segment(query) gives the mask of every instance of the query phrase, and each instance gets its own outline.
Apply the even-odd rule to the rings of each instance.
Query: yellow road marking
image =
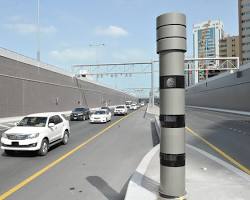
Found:
[[[94,140],[98,137],[105,133],[108,130],[123,120],[135,113],[134,111],[126,116],[123,117],[115,122],[109,126],[105,128],[89,139],[76,147],[70,151],[59,158],[43,168],[27,178],[19,183],[15,186],[7,191],[0,195],[0,200],[4,200],[5,199],[23,187],[28,184],[32,181],[40,176],[53,167],[71,155]]]
[[[209,142],[197,133],[193,131],[193,130],[188,127],[186,127],[186,130],[194,136],[197,137],[205,143],[211,148],[214,150],[227,160],[229,161],[243,171],[249,175],[250,175],[250,169],[249,169],[241,164],[233,158],[214,145]]]

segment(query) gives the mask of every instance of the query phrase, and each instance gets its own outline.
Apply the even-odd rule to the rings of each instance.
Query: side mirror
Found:
[[[49,122],[48,127],[52,128],[56,125],[54,123],[50,123]]]

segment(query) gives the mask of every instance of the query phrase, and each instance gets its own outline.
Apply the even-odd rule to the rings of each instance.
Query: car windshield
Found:
[[[18,126],[22,126],[37,127],[45,127],[47,119],[47,117],[26,117],[22,119],[17,125]]]
[[[108,110],[110,108],[106,107],[101,107],[101,109],[105,109]]]
[[[100,115],[105,114],[105,111],[97,111],[93,114]]]
[[[115,108],[119,109],[123,109],[125,107],[123,106],[118,106]]]
[[[77,112],[84,111],[86,109],[84,108],[76,108],[72,111]]]

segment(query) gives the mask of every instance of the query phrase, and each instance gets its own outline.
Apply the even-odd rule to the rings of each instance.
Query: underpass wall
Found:
[[[240,67],[240,71],[232,73],[226,72],[220,75],[213,77],[194,86],[186,88],[186,105],[193,106],[214,108],[223,109],[243,111],[250,111],[250,63]]]
[[[72,76],[71,74],[53,66],[42,63],[39,63],[34,60],[5,49],[0,48],[0,117],[8,117],[25,115],[27,114],[40,112],[63,111],[71,110],[77,106],[98,107],[108,104],[111,105],[123,104],[127,100],[136,100],[135,98],[123,92],[106,87],[87,80],[83,80]]]

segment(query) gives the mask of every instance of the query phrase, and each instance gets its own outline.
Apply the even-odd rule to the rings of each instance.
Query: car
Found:
[[[125,104],[128,109],[132,109],[131,108],[132,101],[126,101]]]
[[[105,122],[111,121],[111,113],[107,110],[98,110],[94,112],[90,117],[90,123],[107,123]]]
[[[112,112],[110,108],[108,107],[104,107],[104,106],[99,109],[104,110],[106,110],[112,114]]]
[[[128,111],[127,107],[125,106],[127,105],[119,105],[118,107],[117,105],[114,111],[114,115],[127,115]]]
[[[130,109],[133,110],[137,110],[138,108],[139,107],[135,104],[131,104],[131,105]]]
[[[70,119],[71,121],[75,120],[79,120],[84,121],[88,119],[89,119],[90,112],[89,108],[85,108],[84,107],[80,108],[76,108],[72,111],[70,115]]]
[[[141,102],[140,105],[143,106],[146,104],[143,102]]]
[[[58,113],[39,113],[25,116],[21,121],[16,124],[16,126],[11,128],[3,133],[1,139],[1,149],[4,150],[7,155],[11,154],[15,151],[37,151],[38,155],[43,156],[47,154],[50,147],[56,144],[61,143],[65,145],[67,144],[69,139],[70,131],[69,121],[64,118],[62,114]]]

